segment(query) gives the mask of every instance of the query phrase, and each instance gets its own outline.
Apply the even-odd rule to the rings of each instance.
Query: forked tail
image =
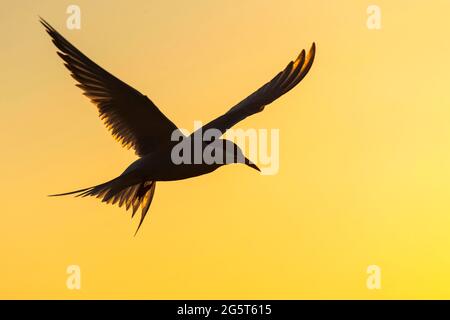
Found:
[[[74,191],[65,193],[49,195],[50,196],[61,196],[74,194],[77,197],[93,196],[99,198],[105,203],[118,204],[119,208],[125,205],[126,210],[132,208],[132,216],[133,218],[139,207],[142,208],[140,221],[135,234],[136,235],[146,215],[152,201],[154,194],[156,185],[156,181],[146,181],[135,184],[124,184],[123,181],[124,176],[123,175],[105,183],[95,186]]]

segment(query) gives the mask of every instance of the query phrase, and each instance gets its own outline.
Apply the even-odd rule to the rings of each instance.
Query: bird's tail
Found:
[[[146,181],[133,184],[124,184],[122,180],[124,177],[123,175],[105,183],[95,186],[74,191],[58,194],[48,195],[51,196],[62,196],[74,194],[77,197],[82,197],[93,196],[99,198],[105,203],[118,204],[119,208],[125,205],[126,210],[132,208],[132,216],[133,218],[139,207],[142,208],[140,221],[135,234],[136,235],[146,215],[152,201],[154,194],[156,185],[156,181]]]

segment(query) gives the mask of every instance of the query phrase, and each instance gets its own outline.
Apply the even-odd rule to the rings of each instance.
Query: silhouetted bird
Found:
[[[66,193],[51,195],[56,196],[75,194],[82,197],[93,196],[100,198],[104,202],[125,206],[127,210],[132,207],[133,217],[140,205],[142,209],[141,218],[136,232],[138,231],[145,217],[154,196],[156,181],[167,181],[185,179],[209,173],[226,164],[233,163],[243,163],[259,171],[256,165],[244,156],[240,148],[231,141],[220,139],[201,142],[201,152],[207,147],[213,146],[214,150],[224,155],[233,153],[232,160],[209,164],[203,162],[199,164],[187,163],[175,164],[171,157],[172,149],[179,141],[172,141],[172,133],[179,129],[157,107],[150,99],[103,69],[78,50],[48,23],[41,18],[42,23],[58,49],[57,53],[64,61],[72,76],[88,98],[97,106],[100,117],[116,139],[126,148],[133,147],[140,159],[134,162],[119,176],[109,181],[96,186]],[[264,107],[295,87],[305,76],[311,68],[315,53],[314,43],[306,56],[304,49],[295,61],[291,61],[282,72],[278,73],[274,78],[221,116],[201,127],[203,132],[209,129],[215,129],[223,133],[241,120],[264,109]],[[196,132],[184,138],[185,143],[192,144]]]

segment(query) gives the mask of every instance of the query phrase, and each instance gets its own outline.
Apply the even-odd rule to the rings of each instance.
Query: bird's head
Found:
[[[224,165],[236,163],[241,163],[246,165],[258,171],[261,171],[256,164],[247,158],[244,154],[240,147],[233,142],[229,140],[223,139],[218,139],[217,142],[220,149],[221,147],[221,151],[223,158],[223,163]]]

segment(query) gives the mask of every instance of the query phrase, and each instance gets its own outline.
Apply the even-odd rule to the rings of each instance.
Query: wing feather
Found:
[[[203,132],[212,128],[220,130],[223,133],[237,123],[249,116],[262,111],[264,107],[280,97],[295,87],[306,75],[309,71],[313,63],[315,55],[315,43],[313,43],[307,55],[305,57],[305,49],[300,53],[296,60],[289,63],[284,70],[279,73],[270,81],[264,85],[252,94],[240,102],[223,115],[210,122],[201,128]]]

